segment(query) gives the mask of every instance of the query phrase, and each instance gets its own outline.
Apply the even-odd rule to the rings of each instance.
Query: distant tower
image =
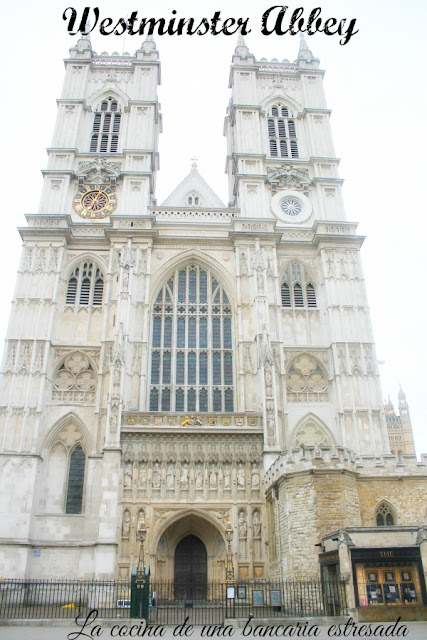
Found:
[[[415,454],[415,448],[412,428],[408,404],[406,400],[406,395],[400,386],[398,396],[398,403],[399,415],[396,415],[393,405],[389,397],[384,407],[391,452],[399,456],[403,454]]]

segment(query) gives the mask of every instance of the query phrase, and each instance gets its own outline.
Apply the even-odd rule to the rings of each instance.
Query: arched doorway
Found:
[[[207,581],[207,553],[206,548],[202,541],[197,537],[193,535],[188,535],[178,543],[175,550],[174,565],[174,578],[176,591],[175,595],[183,597],[190,589],[194,595],[196,592],[199,597],[206,593]]]

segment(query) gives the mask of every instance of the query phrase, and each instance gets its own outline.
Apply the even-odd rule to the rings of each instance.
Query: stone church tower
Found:
[[[28,226],[20,230],[24,244],[4,356],[0,406],[0,554],[4,576],[128,577],[138,556],[137,524],[144,519],[148,529],[146,549],[153,575],[160,579],[224,580],[226,556],[225,529],[229,520],[234,530],[232,547],[236,574],[240,579],[319,574],[318,542],[336,529],[369,525],[382,490],[367,498],[364,512],[357,481],[372,461],[388,460],[387,472],[394,478],[395,458],[390,452],[359,250],[363,239],[346,219],[319,63],[302,40],[297,61],[256,60],[241,38],[235,51],[230,74],[231,97],[225,117],[229,202],[226,207],[197,171],[196,164],[160,207],[154,198],[161,122],[157,92],[161,69],[154,41],[149,37],[133,55],[96,55],[84,36],[70,51],[38,214],[27,215]]]

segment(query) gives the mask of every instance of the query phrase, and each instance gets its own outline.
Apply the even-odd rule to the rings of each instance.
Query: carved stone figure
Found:
[[[167,489],[174,489],[175,487],[175,477],[174,466],[171,462],[168,466],[167,470],[166,479],[166,483]]]
[[[261,525],[262,527],[261,521],[260,514],[258,510],[256,510],[253,515],[253,535],[254,539],[260,539],[261,537]]]
[[[188,465],[184,463],[183,469],[182,467],[180,479],[181,489],[188,489],[189,479]]]
[[[125,509],[123,516],[122,527],[122,539],[129,539],[130,534],[131,518],[129,510]]]
[[[160,489],[161,483],[161,479],[160,466],[159,462],[156,462],[154,466],[152,477],[152,483],[153,489]]]
[[[252,489],[259,489],[260,483],[260,479],[259,472],[257,466],[258,465],[254,462],[252,465],[251,480],[251,485]]]
[[[224,489],[230,489],[231,487],[231,470],[229,465],[225,465],[223,473],[224,481]]]
[[[199,465],[196,471],[195,482],[196,489],[202,489],[203,487],[204,478],[203,467]]]
[[[124,473],[124,489],[128,490],[132,488],[133,473],[132,472],[132,464],[128,462],[125,466]]]
[[[145,488],[147,483],[147,472],[145,464],[141,463],[140,465],[139,472],[139,480],[138,484],[140,488]]]
[[[245,514],[243,510],[242,509],[239,513],[238,526],[239,535],[239,539],[246,539],[247,537],[247,522]]]
[[[217,471],[214,465],[212,465],[209,476],[209,484],[210,488],[216,488],[217,486]]]
[[[245,476],[245,471],[242,463],[239,463],[239,467],[237,473],[237,483],[238,489],[244,489],[246,481]]]

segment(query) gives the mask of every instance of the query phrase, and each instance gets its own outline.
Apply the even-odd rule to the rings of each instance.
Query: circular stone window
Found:
[[[283,199],[281,203],[281,208],[283,212],[286,216],[290,216],[294,217],[299,215],[302,210],[302,205],[300,201],[296,198],[292,197],[288,197]]]
[[[276,217],[289,224],[293,224],[306,221],[310,216],[312,212],[312,206],[310,200],[300,192],[288,191],[289,190],[276,193],[271,200],[271,208]]]

